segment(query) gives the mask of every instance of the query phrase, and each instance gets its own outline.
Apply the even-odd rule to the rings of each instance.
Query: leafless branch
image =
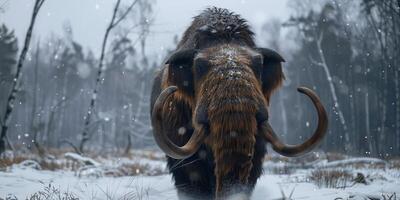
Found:
[[[13,151],[14,153],[15,149],[11,142],[10,141],[9,137],[8,136],[7,134],[5,137],[5,138],[9,147],[11,150],[12,151]]]
[[[335,108],[339,116],[340,121],[342,125],[345,137],[346,142],[345,145],[345,149],[349,151],[350,145],[350,136],[349,136],[347,124],[340,106],[338,99],[333,81],[325,56],[322,46],[322,41],[324,36],[323,31],[321,31],[318,36],[318,40],[317,38],[316,43],[319,58],[321,61],[321,65],[320,66],[324,69],[331,93],[332,98],[335,106]]]
[[[134,5],[138,2],[138,0],[134,0],[123,14],[114,22],[113,21],[112,27],[114,27],[118,25],[122,20],[124,20],[129,13],[132,9]]]
[[[121,0],[117,0],[117,1],[113,10],[113,12],[111,20],[105,32],[102,44],[101,52],[98,69],[95,87],[92,93],[92,97],[90,101],[89,107],[85,117],[84,127],[82,133],[82,138],[79,147],[80,152],[83,152],[83,149],[85,144],[90,138],[88,131],[90,131],[88,129],[94,109],[97,98],[98,92],[100,88],[102,81],[104,70],[103,71],[104,65],[105,49],[106,49],[108,38],[111,31],[118,23],[124,19],[131,10],[135,4],[136,4],[137,0],[134,1],[120,18],[116,20],[116,16],[118,12],[120,6]]]
[[[312,63],[319,66],[323,66],[323,63],[316,61],[313,57],[309,55],[309,57],[308,55],[309,59],[311,62]]]
[[[67,144],[71,146],[74,150],[76,153],[81,154],[81,153],[77,147],[78,146],[76,146],[70,141],[66,139],[63,140],[62,141],[61,139],[60,144]]]
[[[115,27],[114,23],[116,18],[116,14],[117,15],[121,0],[117,0],[117,1],[113,10],[113,12],[111,20],[108,26],[106,32],[106,36],[108,32]]]
[[[10,93],[7,99],[6,110],[2,119],[3,123],[1,128],[0,141],[0,155],[5,149],[5,143],[4,139],[5,139],[7,134],[9,121],[14,108],[14,102],[18,93],[20,89],[20,81],[22,74],[21,73],[26,56],[29,49],[30,43],[35,22],[40,9],[43,4],[45,0],[36,0],[34,6],[29,26],[27,30],[23,47],[17,63],[17,69],[12,82],[12,88]]]
[[[36,7],[38,11],[40,9],[43,4],[45,0],[39,0],[38,6]]]

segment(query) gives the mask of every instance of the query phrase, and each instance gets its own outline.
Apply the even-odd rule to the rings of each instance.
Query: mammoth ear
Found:
[[[282,70],[282,66],[281,63],[285,61],[280,54],[279,55],[276,51],[266,48],[258,48],[256,49],[263,57],[263,62],[261,72],[261,76],[262,88],[264,95],[266,98],[269,103],[269,101],[270,97],[274,90],[278,88],[282,83],[285,78]]]
[[[170,57],[166,62],[165,64],[168,64],[168,81],[169,85],[174,85],[178,87],[178,89],[189,95],[193,95],[194,93],[193,84],[193,75],[192,70],[193,60],[197,52],[197,50],[191,49],[189,50],[184,50],[176,52],[170,56]]]

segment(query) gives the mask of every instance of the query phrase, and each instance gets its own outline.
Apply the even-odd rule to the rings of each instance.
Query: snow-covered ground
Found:
[[[68,192],[81,199],[99,200],[102,199],[143,199],[158,200],[177,199],[176,193],[170,174],[150,175],[122,176],[118,177],[100,176],[92,176],[84,175],[78,176],[76,172],[68,171],[55,171],[37,170],[30,167],[24,167],[20,165],[15,165],[0,173],[0,199],[7,196],[11,197],[15,195],[19,199],[25,199],[31,195],[48,187],[59,189],[62,192]],[[365,175],[368,184],[354,184],[350,181],[345,189],[321,188],[316,185],[310,180],[309,175],[316,168],[304,169],[297,169],[290,173],[282,175],[276,174],[272,174],[270,169],[271,165],[281,166],[281,164],[270,161],[264,163],[266,173],[260,179],[254,191],[252,199],[255,200],[282,199],[282,195],[288,197],[292,194],[291,199],[319,200],[350,199],[358,200],[372,198],[389,200],[389,197],[396,194],[398,199],[400,199],[400,171],[397,169],[389,169],[388,167],[376,169],[368,169],[368,166],[363,168],[346,168],[346,170],[355,174],[359,172]],[[333,164],[337,169],[337,164],[346,164],[360,160],[356,159],[348,159],[341,162],[336,161],[331,163],[324,161],[312,164],[317,168],[332,167]],[[150,161],[144,158],[141,162],[157,168],[164,165],[163,161],[156,160]],[[105,160],[97,160],[103,164]],[[130,162],[125,159],[120,162]],[[374,162],[374,160],[368,160],[365,162]],[[395,200],[394,196],[390,200]]]

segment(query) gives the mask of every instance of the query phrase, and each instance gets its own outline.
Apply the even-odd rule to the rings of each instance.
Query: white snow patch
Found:
[[[385,161],[380,159],[374,158],[351,158],[349,159],[334,161],[327,163],[318,163],[313,166],[318,167],[325,167],[325,168],[342,166],[346,166],[354,164],[380,164],[386,166],[387,166],[388,163]]]
[[[36,192],[41,191],[50,183],[55,187],[63,191],[71,193],[78,197],[80,199],[104,200],[109,199],[129,199],[132,195],[142,196],[143,199],[155,200],[164,199],[177,199],[176,193],[170,177],[169,175],[146,177],[147,176],[124,177],[113,178],[111,177],[103,177],[99,178],[91,177],[76,177],[73,172],[64,172],[60,171],[56,172],[46,171],[40,171],[28,169],[24,169],[14,168],[10,173],[4,172],[0,172],[0,198],[4,198],[9,194],[15,195],[19,199],[24,199]]]
[[[64,154],[64,155],[66,159],[69,159],[79,163],[83,165],[87,165],[96,166],[96,167],[100,166],[100,163],[90,158],[81,156],[81,155],[75,153],[69,152],[67,153]]]
[[[36,192],[41,191],[50,184],[55,187],[63,191],[71,193],[81,199],[91,199],[95,200],[110,199],[128,199],[133,195],[140,196],[144,199],[154,200],[165,199],[174,200],[178,199],[174,185],[170,174],[166,174],[155,176],[147,176],[143,175],[118,177],[96,176],[96,174],[104,173],[105,168],[134,163],[146,164],[150,167],[165,169],[166,165],[163,154],[151,154],[152,156],[159,157],[161,160],[154,160],[138,156],[132,158],[110,159],[103,158],[96,161],[90,160],[95,165],[86,165],[85,171],[81,169],[81,175],[71,171],[54,171],[38,170],[22,165],[15,165],[5,172],[0,172],[0,199],[5,197],[9,194],[14,195],[19,199],[24,199]],[[288,163],[282,162],[274,162],[270,161],[263,163],[266,173],[260,177],[258,181],[252,196],[251,200],[282,199],[283,194],[288,200],[291,193],[292,193],[291,199],[318,200],[351,199],[355,200],[360,199],[364,200],[368,197],[374,197],[382,199],[382,195],[389,197],[395,193],[400,196],[400,171],[393,169],[373,169],[365,168],[357,169],[350,167],[344,168],[353,174],[362,173],[369,179],[368,184],[356,184],[350,187],[344,189],[324,188],[320,188],[308,179],[308,175],[314,170],[321,167],[337,167],[357,162],[370,162],[381,163],[383,160],[364,158],[352,158],[347,160],[328,162],[324,160],[312,163],[302,164],[297,163],[296,167],[300,168],[287,175],[280,175],[267,173],[270,165],[275,165],[276,167],[288,165]],[[66,157],[72,158],[80,162],[85,162],[89,159],[69,152]],[[192,174],[192,179],[198,179],[198,174]],[[93,166],[102,164],[100,168]],[[144,151],[142,155],[148,155]],[[28,166],[34,166],[28,162]]]

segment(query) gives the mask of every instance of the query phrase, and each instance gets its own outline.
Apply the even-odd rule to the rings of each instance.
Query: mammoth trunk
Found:
[[[237,193],[245,190],[253,165],[252,159],[254,154],[254,148],[256,141],[257,126],[256,113],[258,109],[258,105],[263,102],[261,89],[257,85],[257,80],[250,69],[237,64],[241,58],[236,55],[236,51],[232,51],[224,50],[222,55],[217,54],[215,60],[210,61],[216,65],[205,78],[199,93],[199,105],[206,108],[209,127],[209,135],[205,141],[208,146],[210,146],[213,152],[215,166],[216,186],[217,197],[222,198],[228,196],[232,193]],[[248,61],[242,58],[242,62]]]
[[[230,191],[233,190],[242,190],[244,185],[246,185],[252,168],[252,159],[254,154],[255,136],[257,129],[256,121],[254,115],[250,115],[246,113],[231,111],[229,115],[216,116],[210,118],[210,135],[205,142],[212,148],[215,165],[215,174],[217,182],[216,187],[217,192],[227,193],[231,192],[235,193],[241,191]]]

